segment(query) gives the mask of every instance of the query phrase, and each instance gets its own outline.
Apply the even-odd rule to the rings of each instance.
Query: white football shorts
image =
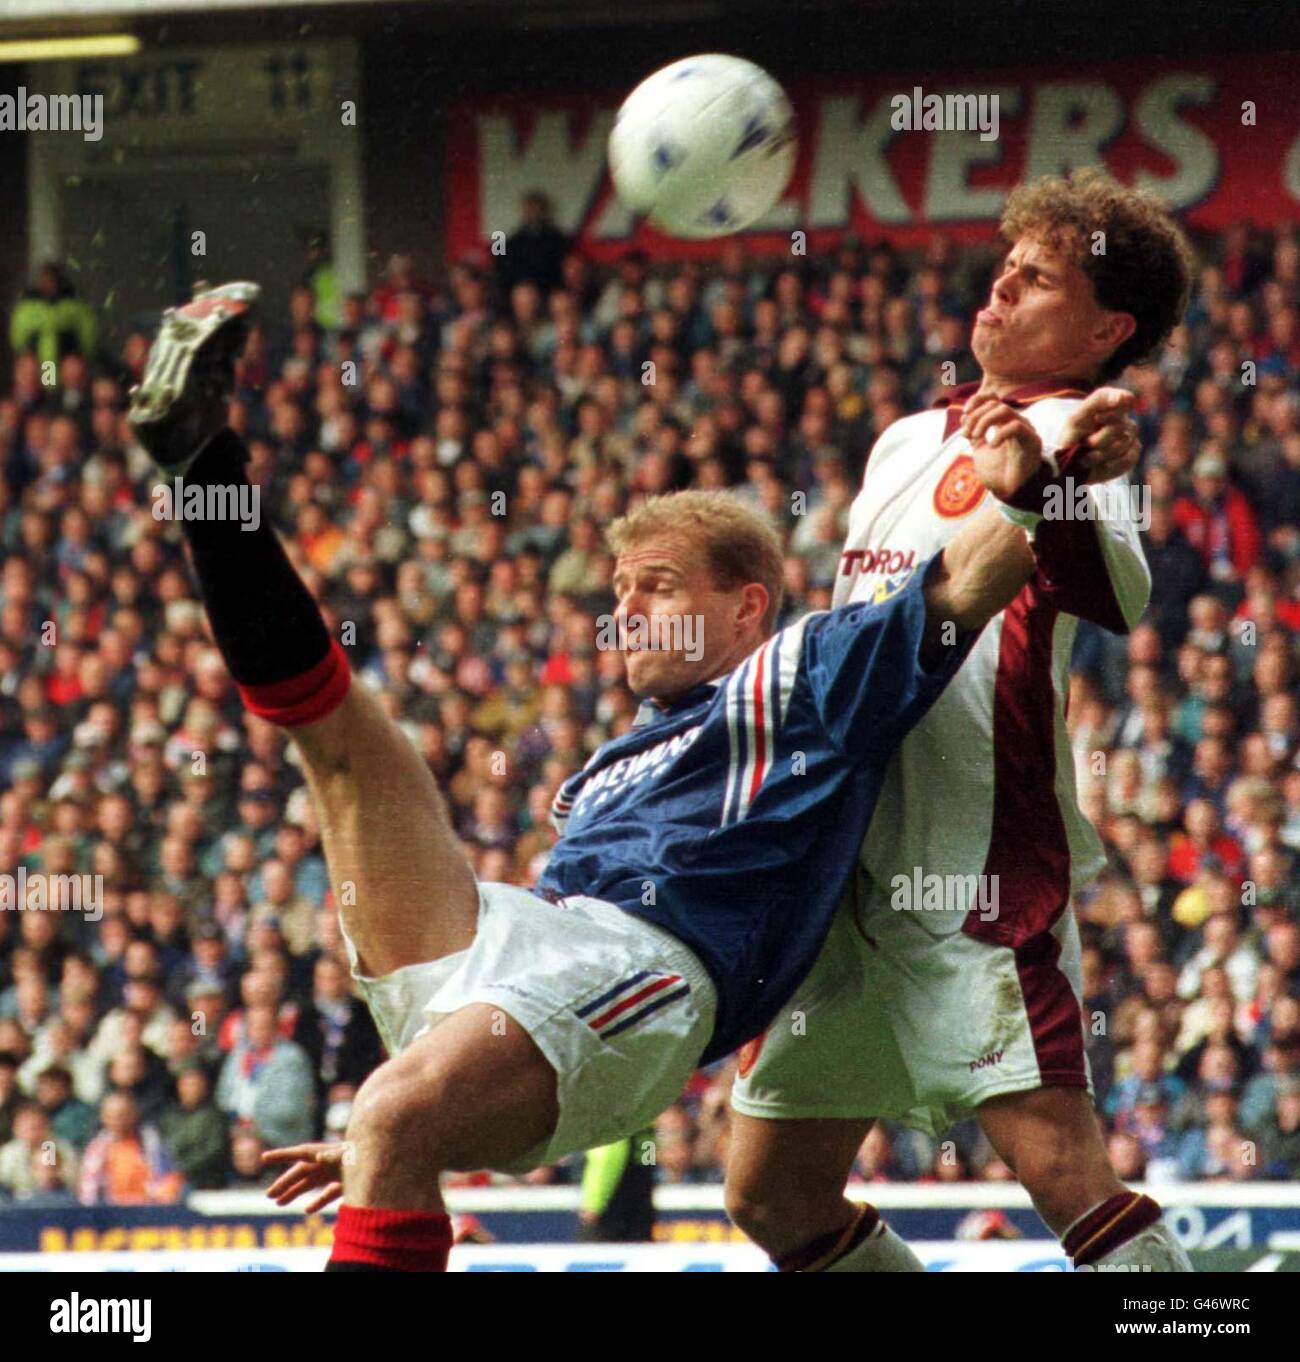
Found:
[[[568,897],[556,904],[508,883],[480,883],[478,931],[471,947],[438,960],[407,966],[375,979],[359,974],[356,948],[347,940],[352,973],[391,1055],[401,1051],[451,1013],[475,1002],[498,1007],[527,1031],[557,1073],[559,1117],[554,1136],[504,1172],[518,1172],[637,1133],[680,1096],[712,1034],[716,998],[712,982],[698,958],[676,937],[609,903],[589,897]]]
[[[770,1119],[879,1119],[895,1121],[937,1136],[994,1096],[1053,1085],[1092,1089],[1084,1046],[1079,930],[1073,912],[1066,909],[1052,929],[1015,950],[957,930],[940,935],[926,929],[924,913],[896,910],[880,902],[859,916],[853,894],[846,894],[819,957],[792,1000],[763,1035],[743,1048],[731,1103],[741,1114]]]

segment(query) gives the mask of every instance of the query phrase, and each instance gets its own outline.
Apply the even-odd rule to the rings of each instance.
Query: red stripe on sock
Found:
[[[1087,1214],[1064,1238],[1063,1247],[1077,1267],[1095,1262],[1159,1221],[1161,1214],[1160,1206],[1151,1197],[1131,1192],[1116,1195]]]
[[[774,1260],[779,1272],[822,1272],[861,1244],[880,1224],[879,1210],[870,1204],[863,1204],[845,1228],[819,1237],[781,1257]]]
[[[376,1267],[405,1272],[445,1272],[452,1238],[450,1217],[444,1213],[356,1207],[345,1204],[340,1207],[335,1227],[331,1261],[364,1263]]]
[[[351,673],[347,657],[337,640],[332,640],[330,650],[319,662],[300,675],[271,683],[237,687],[242,701],[249,711],[281,727],[291,727],[308,723],[324,718],[341,704],[350,687]]]

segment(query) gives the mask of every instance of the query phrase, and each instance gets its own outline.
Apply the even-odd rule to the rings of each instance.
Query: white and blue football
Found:
[[[781,197],[793,169],[796,151],[793,111],[783,89],[766,71],[745,59],[721,54],[705,54],[676,61],[646,78],[626,98],[619,110],[609,140],[609,162],[615,189],[624,204],[665,231],[684,238],[710,238],[744,230],[762,218]]]

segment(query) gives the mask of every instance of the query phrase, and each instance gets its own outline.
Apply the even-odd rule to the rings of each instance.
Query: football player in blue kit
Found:
[[[770,1024],[817,956],[854,863],[891,753],[955,673],[978,632],[1027,582],[1035,562],[1027,534],[993,508],[1037,471],[1038,454],[991,432],[973,450],[976,474],[994,497],[931,561],[882,585],[874,600],[807,616],[775,634],[783,570],[781,546],[766,521],[723,493],[685,492],[643,503],[609,528],[616,613],[631,689],[644,703],[632,729],[601,747],[558,791],[553,815],[563,832],[535,889],[477,881],[426,763],[368,687],[352,683],[347,659],[267,522],[188,518],[183,525],[213,632],[246,708],[285,730],[295,743],[315,804],[353,970],[392,1056],[358,1090],[345,1142],[278,1152],[291,1165],[272,1190],[283,1203],[311,1191],[317,1206],[342,1193],[331,1270],[444,1270],[451,1236],[437,1175],[451,1169],[523,1170],[639,1131],[677,1096],[694,1068],[731,1052]],[[226,403],[256,286],[227,284],[166,315],[130,413],[137,436],[167,476],[212,492],[243,485],[243,445],[226,424]]]

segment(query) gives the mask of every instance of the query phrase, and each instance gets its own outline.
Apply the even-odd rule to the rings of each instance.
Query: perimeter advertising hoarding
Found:
[[[1277,56],[1126,63],[1050,71],[1011,70],[960,77],[912,72],[868,79],[786,83],[798,120],[800,156],[786,196],[747,239],[760,254],[790,250],[792,232],[803,232],[808,251],[828,249],[847,233],[914,246],[940,230],[962,241],[991,237],[1008,189],[1020,180],[1088,164],[1104,163],[1121,181],[1151,188],[1184,214],[1190,226],[1214,231],[1242,218],[1268,228],[1300,221],[1300,97],[1295,82],[1295,57]],[[681,242],[636,223],[613,196],[605,166],[605,144],[622,91],[601,90],[562,96],[520,96],[455,104],[448,113],[446,209],[449,258],[489,252],[493,234],[515,227],[523,193],[543,189],[552,199],[556,221],[594,260],[614,259],[634,244],[660,255],[709,257],[719,251],[719,242]],[[986,139],[973,131],[906,130],[896,127],[931,95],[997,96],[997,137]]]
[[[0,1207],[0,1255],[74,1255],[90,1261],[108,1253],[179,1255],[214,1251],[259,1252],[323,1251],[331,1243],[333,1215],[265,1214],[260,1197],[208,1193],[193,1206],[24,1208],[21,1203]],[[1210,1183],[1199,1198],[1194,1186],[1157,1190],[1165,1204],[1167,1221],[1188,1250],[1300,1250],[1300,1193],[1290,1184],[1255,1184],[1238,1190]],[[963,1205],[956,1195],[945,1205],[937,1186],[883,1185],[870,1188],[892,1224],[910,1242],[952,1242],[995,1234],[1025,1245],[1045,1239],[1043,1223],[1013,1190],[996,1203]],[[486,1194],[451,1194],[452,1212],[472,1219],[497,1246],[571,1243],[576,1234],[576,1189],[501,1189]],[[661,1188],[694,1195],[661,1198],[655,1237],[661,1245],[677,1248],[743,1246],[745,1241],[721,1210],[720,1188]]]
[[[654,1244],[650,1245],[548,1245],[464,1246],[453,1249],[448,1270],[455,1272],[761,1272],[775,1270],[760,1250],[746,1244],[695,1246]],[[109,1252],[89,1257],[67,1253],[0,1255],[0,1272],[321,1272],[328,1257],[327,1249],[226,1249],[187,1252]],[[1069,1264],[1055,1242],[973,1243],[914,1242],[913,1246],[930,1272],[1068,1272]],[[1191,1253],[1197,1272],[1300,1271],[1300,1254],[1238,1251]]]

